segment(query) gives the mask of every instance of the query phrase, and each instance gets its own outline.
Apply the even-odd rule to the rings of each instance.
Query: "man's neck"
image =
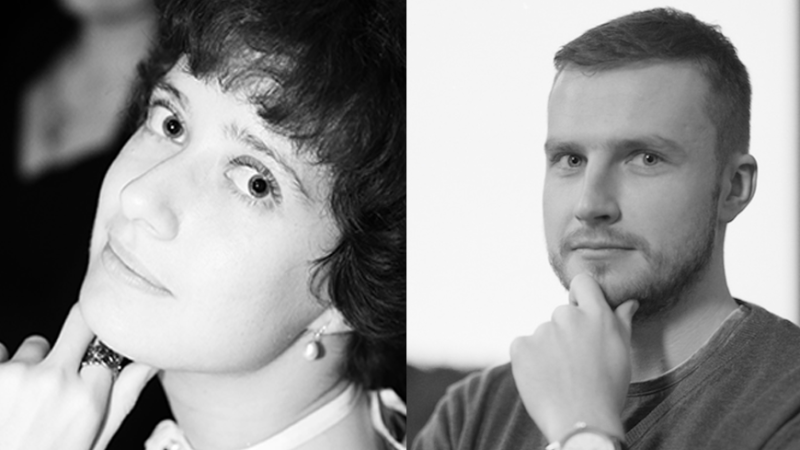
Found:
[[[705,283],[701,283],[692,288],[668,310],[653,318],[638,321],[634,318],[631,342],[632,348],[632,382],[643,381],[656,378],[675,368],[687,360],[703,347],[720,327],[728,316],[738,307],[728,290],[724,275],[717,274]]]

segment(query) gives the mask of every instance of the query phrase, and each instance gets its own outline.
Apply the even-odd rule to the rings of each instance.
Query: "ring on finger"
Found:
[[[81,361],[81,369],[87,366],[96,365],[103,366],[111,371],[115,380],[121,370],[126,359],[109,348],[96,337],[95,337],[87,349]]]

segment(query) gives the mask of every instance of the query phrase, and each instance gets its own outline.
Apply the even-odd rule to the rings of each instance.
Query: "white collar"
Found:
[[[361,397],[362,390],[354,384],[350,384],[344,391],[331,401],[287,428],[264,441],[242,450],[288,450],[296,448],[314,438],[335,425],[352,412]],[[150,437],[145,443],[145,450],[192,450],[191,446],[176,423],[171,420],[164,420],[157,425]]]

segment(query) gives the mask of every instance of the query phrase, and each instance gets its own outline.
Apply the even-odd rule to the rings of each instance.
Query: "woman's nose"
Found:
[[[120,199],[122,214],[138,226],[142,227],[153,236],[162,240],[171,240],[177,235],[179,227],[179,221],[170,195],[172,190],[168,185],[169,178],[159,170],[159,165],[127,183],[120,192]]]

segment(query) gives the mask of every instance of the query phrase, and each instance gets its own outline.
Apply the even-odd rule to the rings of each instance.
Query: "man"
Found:
[[[532,335],[516,339],[511,348],[511,363],[470,377],[451,388],[416,441],[414,449],[571,449],[800,448],[800,328],[756,306],[731,297],[725,278],[723,248],[726,226],[747,206],[755,193],[757,164],[748,152],[750,89],[747,73],[732,44],[716,29],[681,11],[657,9],[624,16],[595,28],[566,45],[555,56],[557,72],[549,100],[544,199],[545,232],[552,267],[569,292],[569,304],[560,307]]]

